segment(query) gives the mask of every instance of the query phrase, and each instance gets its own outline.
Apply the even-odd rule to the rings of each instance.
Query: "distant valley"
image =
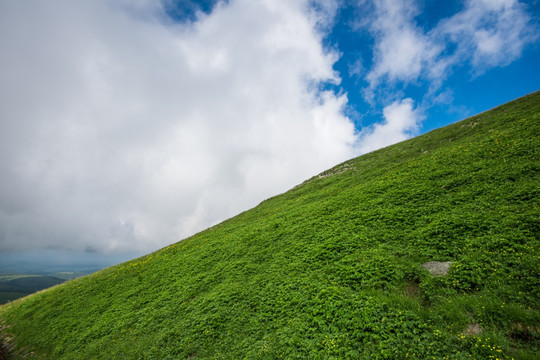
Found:
[[[71,279],[89,274],[87,272],[59,272],[45,275],[43,274],[18,274],[0,273],[0,304],[4,304],[36,292],[59,284]]]

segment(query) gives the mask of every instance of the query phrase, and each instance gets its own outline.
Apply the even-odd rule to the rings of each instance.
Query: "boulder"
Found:
[[[478,323],[471,323],[473,324],[468,324],[467,328],[461,332],[465,335],[478,335],[482,333],[483,331],[483,330]]]
[[[449,270],[452,263],[452,262],[449,261],[447,262],[431,261],[423,264],[422,267],[426,269],[434,276],[442,276],[447,275]]]

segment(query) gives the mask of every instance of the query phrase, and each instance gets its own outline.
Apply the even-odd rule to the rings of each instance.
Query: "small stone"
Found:
[[[442,276],[447,275],[449,270],[452,263],[453,262],[447,261],[449,262],[430,261],[432,262],[427,262],[422,265],[422,267],[426,269],[434,276]]]
[[[473,324],[468,324],[467,328],[463,331],[463,334],[466,335],[478,335],[482,333],[483,331],[483,330],[478,323],[471,323]]]

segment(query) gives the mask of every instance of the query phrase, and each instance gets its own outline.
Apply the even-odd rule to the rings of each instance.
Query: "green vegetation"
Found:
[[[254,208],[190,238],[146,256],[55,287],[1,307],[0,316],[7,334],[14,335],[18,351],[13,357],[34,351],[34,358],[45,359],[455,359],[538,359],[540,344],[540,203],[540,92],[441,129],[346,162]],[[433,276],[421,266],[427,261],[453,261],[447,276]]]

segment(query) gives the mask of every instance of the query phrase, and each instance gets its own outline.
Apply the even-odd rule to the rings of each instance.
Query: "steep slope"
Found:
[[[539,219],[540,91],[508,104],[416,138],[348,161],[254,208],[190,238],[146,256],[55,287],[0,308],[5,333],[15,337],[20,354],[35,351],[35,357],[47,359],[280,359],[427,359],[535,359],[540,345],[540,286]],[[448,276],[433,276],[421,266],[427,261],[452,261]]]

